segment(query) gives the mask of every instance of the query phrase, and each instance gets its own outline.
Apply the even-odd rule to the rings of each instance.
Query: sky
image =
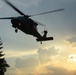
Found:
[[[7,62],[10,66],[11,67],[7,69],[6,75],[76,75],[76,33],[75,35],[76,31],[76,0],[8,0],[12,3],[19,9],[24,13],[27,15],[32,15],[34,14],[58,9],[62,8],[66,9],[63,11],[57,12],[44,15],[36,16],[30,18],[34,20],[35,20],[45,25],[46,25],[46,29],[48,30],[48,36],[53,36],[54,38],[54,40],[52,41],[47,41],[42,43],[44,44],[40,44],[39,42],[37,42],[35,37],[28,35],[27,35],[19,30],[18,33],[15,33],[15,29],[13,28],[11,23],[10,20],[0,20],[0,35],[3,42],[3,50],[5,54],[5,58]],[[20,16],[20,14],[18,13],[8,5],[4,2],[1,0],[0,1],[0,17],[16,16]],[[38,30],[40,33],[44,30],[44,26],[38,26]]]

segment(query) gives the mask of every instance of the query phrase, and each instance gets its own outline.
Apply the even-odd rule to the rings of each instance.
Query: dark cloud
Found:
[[[8,68],[7,72],[4,74],[9,75],[17,75],[18,70],[14,67],[9,67],[11,68]]]
[[[59,67],[55,67],[51,66],[50,68],[50,66],[46,66],[45,69],[46,69],[46,73],[42,72],[43,73],[37,73],[37,75],[76,75],[76,70],[68,70],[64,68]],[[26,75],[35,75],[32,73],[28,74]]]
[[[76,70],[70,70],[60,67],[55,67],[51,65],[52,66],[46,66],[45,69],[46,72],[43,72],[39,73],[41,72],[34,74],[36,73],[33,72],[25,74],[23,74],[19,73],[19,69],[13,68],[7,69],[9,70],[5,73],[7,74],[11,75],[9,74],[14,75],[18,75],[16,74],[23,75],[37,75],[35,74],[39,75],[76,75]]]
[[[19,68],[23,68],[32,67],[33,65],[33,67],[37,65],[38,64],[38,60],[37,59],[33,57],[30,57],[25,59],[19,58],[17,58],[15,62],[15,67]]]
[[[51,66],[50,68],[50,66],[46,66],[46,69],[47,73],[45,73],[47,74],[43,73],[37,75],[76,75],[76,71],[74,70],[72,70],[70,71],[64,68],[59,67],[55,67]]]
[[[66,69],[58,67],[49,67],[48,65],[47,70],[54,72],[50,75],[71,75],[67,72],[67,70]],[[47,74],[49,75],[51,74]]]

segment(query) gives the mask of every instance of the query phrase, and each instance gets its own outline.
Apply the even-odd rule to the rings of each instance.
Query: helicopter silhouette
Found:
[[[48,31],[46,30],[43,31],[44,35],[43,36],[38,32],[37,27],[39,25],[45,26],[44,25],[30,18],[30,17],[35,16],[46,14],[56,12],[65,10],[63,8],[51,11],[41,13],[32,15],[26,15],[12,4],[11,2],[7,0],[2,0],[6,3],[16,11],[22,16],[14,17],[6,17],[0,18],[0,19],[4,20],[2,19],[11,19],[12,27],[16,29],[15,30],[16,34],[18,31],[18,29],[25,33],[26,34],[32,35],[32,36],[36,37],[37,42],[41,42],[42,45],[42,41],[54,40],[53,39],[53,37],[47,37],[47,35]]]

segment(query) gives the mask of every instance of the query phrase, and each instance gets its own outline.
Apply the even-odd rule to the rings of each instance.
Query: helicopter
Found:
[[[44,35],[43,33],[43,36],[38,32],[37,27],[39,25],[45,26],[43,24],[36,21],[30,18],[30,17],[35,16],[46,14],[55,12],[62,11],[65,9],[63,8],[59,9],[50,11],[37,14],[31,15],[27,15],[25,14],[16,7],[8,0],[3,0],[3,1],[16,11],[20,14],[20,16],[14,17],[4,17],[0,18],[0,20],[6,19],[10,19],[11,21],[12,27],[16,29],[15,30],[16,34],[18,31],[18,29],[25,33],[26,34],[32,35],[32,36],[36,37],[36,41],[39,42],[41,42],[42,45],[42,41],[46,41],[53,40],[55,39],[52,37],[47,37],[47,35],[48,31],[46,30],[43,31]]]

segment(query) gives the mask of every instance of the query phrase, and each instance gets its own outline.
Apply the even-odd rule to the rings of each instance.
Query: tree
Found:
[[[10,67],[7,63],[4,57],[2,57],[6,54],[3,54],[3,50],[2,52],[1,50],[3,47],[2,48],[3,43],[0,38],[0,74],[0,75],[4,75],[4,74],[7,70],[8,67]]]

